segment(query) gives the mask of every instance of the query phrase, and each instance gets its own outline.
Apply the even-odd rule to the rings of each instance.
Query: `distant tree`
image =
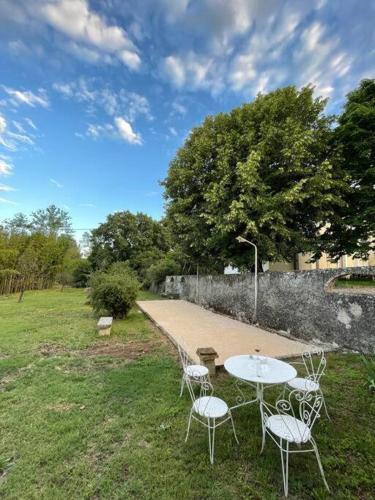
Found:
[[[72,283],[74,287],[80,288],[84,288],[88,286],[88,282],[92,271],[92,267],[89,261],[84,258],[80,258],[76,263],[72,272],[72,279],[73,277]]]
[[[30,227],[33,232],[39,232],[50,235],[55,234],[55,235],[62,234],[71,234],[72,232],[71,218],[66,210],[56,207],[55,205],[51,205],[45,209],[40,209],[32,213],[31,216]]]
[[[4,228],[12,234],[27,234],[31,228],[29,218],[23,213],[20,212],[15,214],[12,218],[4,221]]]
[[[347,177],[348,187],[345,197],[345,204],[336,211],[330,225],[324,235],[324,246],[329,245],[328,251],[334,258],[344,254],[353,254],[357,256],[366,258],[369,252],[375,249],[375,79],[362,80],[358,88],[349,93],[342,113],[338,119],[338,124],[334,133],[334,144],[338,151],[337,168],[342,170]]]
[[[182,267],[180,262],[179,262],[170,254],[164,256],[160,259],[153,263],[147,270],[145,276],[145,283],[149,288],[152,284],[159,285],[165,281],[166,276],[175,275],[181,274]]]
[[[331,158],[332,117],[323,116],[326,100],[313,97],[313,89],[308,86],[299,90],[291,86],[263,95],[258,95],[254,101],[230,112],[208,117],[201,126],[192,130],[185,143],[172,161],[164,184],[167,203],[167,219],[175,240],[185,254],[194,262],[223,269],[226,262],[249,268],[253,262],[253,251],[249,246],[237,244],[235,237],[242,234],[257,244],[261,260],[293,259],[294,254],[317,248],[320,232],[342,201],[342,194],[345,184],[340,173],[333,170]]]
[[[113,262],[127,261],[131,267],[139,272],[144,265],[150,266],[150,263],[145,257],[153,253],[160,257],[160,252],[165,252],[168,248],[168,238],[166,229],[161,223],[142,213],[133,214],[127,210],[123,212],[117,212],[108,216],[106,222],[102,224],[91,233],[91,252],[88,260],[92,263],[94,269],[107,269]],[[142,256],[144,256],[147,262],[142,264]]]
[[[38,287],[45,287],[53,284],[57,280],[63,285],[71,283],[72,271],[76,261],[80,259],[80,253],[77,244],[70,234],[70,217],[66,212],[52,205],[45,210],[39,210],[33,213],[30,218],[21,213],[17,214],[12,218],[3,222],[0,228],[0,270],[11,270],[18,273],[23,289]]]

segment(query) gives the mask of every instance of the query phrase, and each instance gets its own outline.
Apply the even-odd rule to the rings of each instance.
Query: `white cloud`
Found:
[[[252,53],[248,54],[243,54],[239,55],[234,59],[232,67],[229,78],[233,89],[236,90],[241,90],[246,85],[250,82],[254,80],[257,74],[254,57]]]
[[[95,49],[79,44],[75,42],[70,41],[64,45],[65,50],[77,58],[85,62],[92,64],[106,63],[110,64],[113,63],[113,59],[111,55],[101,53],[101,52]]]
[[[186,79],[186,73],[184,63],[180,57],[171,55],[165,58],[164,63],[164,70],[166,75],[174,85],[178,87],[182,87],[185,83]]]
[[[142,140],[140,134],[136,133],[133,129],[130,123],[125,120],[124,118],[120,117],[116,117],[114,121],[117,128],[119,134],[122,139],[131,144],[142,144]]]
[[[13,141],[13,145],[14,144],[18,142],[26,144],[31,146],[34,145],[34,141],[32,138],[25,134],[21,134],[9,131],[7,131],[7,137]]]
[[[25,132],[21,124],[13,119],[12,124],[15,128],[17,132],[12,131],[9,127],[6,118],[0,114],[0,145],[6,149],[10,151],[16,151],[18,147],[19,143],[32,146],[34,143],[33,139],[28,135]],[[19,131],[23,131],[23,133],[19,133]]]
[[[8,95],[10,96],[10,100],[14,105],[25,104],[32,107],[39,106],[46,108],[49,106],[49,101],[44,89],[40,89],[38,94],[36,94],[31,91],[22,91],[10,88],[3,86],[3,88]]]
[[[101,137],[101,136],[105,136],[112,137],[114,133],[114,129],[113,125],[109,124],[100,125],[98,124],[89,124],[86,133],[87,136],[95,139]]]
[[[16,151],[16,145],[12,142],[7,140],[7,139],[0,135],[0,145],[2,146],[9,151]]]
[[[23,127],[18,121],[14,120],[12,122],[14,127],[15,127],[18,132],[22,134],[23,133],[25,133],[25,129]]]
[[[280,70],[280,61],[292,40],[296,35],[299,24],[301,20],[301,13],[296,10],[291,10],[285,7],[276,18],[274,15],[264,19],[259,19],[256,29],[251,35],[243,50],[236,55],[233,59],[229,73],[229,81],[233,89],[237,91],[244,89],[250,90],[253,95],[260,91],[264,92],[271,79],[271,73],[275,77]]]
[[[123,63],[133,70],[137,70],[140,66],[141,64],[141,60],[139,56],[136,52],[128,50],[129,49],[122,49],[118,54],[118,56]]]
[[[16,191],[16,189],[8,185],[0,183],[0,192],[9,192]]]
[[[8,157],[1,155],[0,156],[0,175],[6,176],[11,175],[13,168],[13,166]]]
[[[0,116],[0,134],[4,133],[7,125],[6,123],[6,119],[1,115]]]
[[[340,42],[337,36],[329,36],[327,32],[327,27],[320,22],[315,21],[302,32],[300,42],[295,52],[295,58],[297,62],[299,71],[299,85],[306,85],[310,84],[314,86],[316,94],[325,97],[329,97],[334,93],[336,81],[344,76],[350,70],[352,62],[351,57],[340,49]]]
[[[29,125],[29,127],[35,130],[37,130],[37,128],[33,121],[31,119],[26,117],[25,119],[24,117],[24,121]]]
[[[323,27],[320,22],[316,21],[307,28],[304,31],[301,36],[301,40],[307,51],[312,52],[316,49],[322,37],[324,31]]]
[[[169,127],[169,133],[170,131],[171,135],[176,136],[178,135],[176,129],[173,127]]]
[[[93,114],[97,108],[101,108],[111,117],[120,115],[126,118],[127,121],[132,122],[140,116],[144,117],[151,122],[154,118],[151,112],[149,101],[146,97],[140,94],[122,89],[115,91],[108,86],[104,87],[100,87],[95,79],[89,80],[81,77],[79,80],[65,83],[58,82],[53,84],[54,89],[65,97],[87,104],[87,112]]]
[[[141,63],[141,60],[134,45],[123,28],[115,25],[109,25],[103,17],[96,13],[90,10],[87,0],[59,0],[53,3],[48,2],[40,7],[40,14],[45,21],[59,31],[71,39],[87,45],[80,48],[78,45],[72,45],[70,48],[81,56],[92,62],[96,62],[98,57],[105,56],[112,53],[127,66],[132,70],[138,69]],[[91,47],[95,47],[100,52],[96,52]]]
[[[209,89],[216,92],[222,88],[223,82],[222,80],[223,76],[222,69],[215,64],[213,59],[205,56],[199,55],[192,51],[187,52],[189,53],[170,55],[164,59],[161,66],[161,72],[165,79],[178,88],[186,87],[190,89]]]
[[[8,199],[1,197],[0,198],[0,203],[5,204],[17,205],[17,203]]]
[[[180,103],[175,101],[175,102],[172,103],[172,107],[173,111],[177,113],[182,115],[186,114],[187,110],[185,106]]]
[[[51,184],[52,184],[58,188],[61,189],[64,187],[63,184],[62,184],[56,180],[52,178],[49,179],[49,180]]]

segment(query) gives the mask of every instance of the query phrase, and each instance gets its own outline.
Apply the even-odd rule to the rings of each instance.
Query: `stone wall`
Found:
[[[260,326],[281,331],[285,334],[300,338],[334,344],[343,347],[366,352],[375,352],[375,293],[370,290],[364,292],[333,288],[332,281],[339,276],[347,274],[375,275],[375,267],[304,271],[261,273],[258,278],[258,296],[257,321]],[[237,275],[200,276],[181,276],[167,277],[165,284],[165,294],[188,300],[246,322],[251,322],[254,311],[254,274],[248,273]]]

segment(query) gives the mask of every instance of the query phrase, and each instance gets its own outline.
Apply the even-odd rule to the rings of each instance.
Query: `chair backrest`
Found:
[[[187,353],[186,352],[179,343],[178,346],[178,350],[181,362],[183,368],[185,368],[190,364],[190,360]]]
[[[307,378],[315,382],[319,382],[321,378],[325,371],[327,362],[324,351],[322,350],[311,352],[307,352],[303,353],[302,358],[308,376]]]
[[[320,412],[323,402],[322,395],[315,393],[308,393],[304,391],[295,390],[290,392],[287,399],[278,400],[273,407],[267,403],[263,403],[263,417],[265,425],[269,417],[276,415],[280,416],[290,439],[288,440],[297,443],[303,443],[308,441],[313,427],[316,421],[320,416]],[[299,425],[297,420],[306,425]]]
[[[193,372],[192,377],[187,377],[185,381],[188,388],[191,399],[193,404],[194,404],[196,400],[200,398],[209,396],[206,402],[207,403],[209,402],[209,398],[213,396],[213,387],[211,383],[206,379],[201,377],[198,373],[195,377]],[[198,385],[199,387],[199,391],[194,392],[194,388]],[[193,382],[194,379],[194,384]]]
[[[307,393],[304,391],[295,390],[290,392],[289,396],[287,401],[280,400],[276,404],[276,408],[281,416],[286,415],[290,415],[302,421],[307,427],[288,425],[288,419],[283,418],[295,442],[305,442],[307,439],[307,435],[308,431],[311,431],[317,419],[320,418],[320,412],[323,402],[322,396],[315,393]]]

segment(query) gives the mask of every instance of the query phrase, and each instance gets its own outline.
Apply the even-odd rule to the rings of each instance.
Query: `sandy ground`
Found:
[[[260,348],[260,354],[278,358],[284,358],[298,356],[306,351],[314,348],[305,343],[295,341],[257,327],[240,322],[229,317],[206,310],[199,306],[183,300],[153,300],[136,302],[140,308],[164,333],[168,335],[175,344],[180,344],[188,354],[191,359],[197,362],[199,361],[196,351],[198,347],[213,347],[220,357],[216,360],[216,366],[221,366],[227,358],[234,355],[255,353],[255,348]]]

